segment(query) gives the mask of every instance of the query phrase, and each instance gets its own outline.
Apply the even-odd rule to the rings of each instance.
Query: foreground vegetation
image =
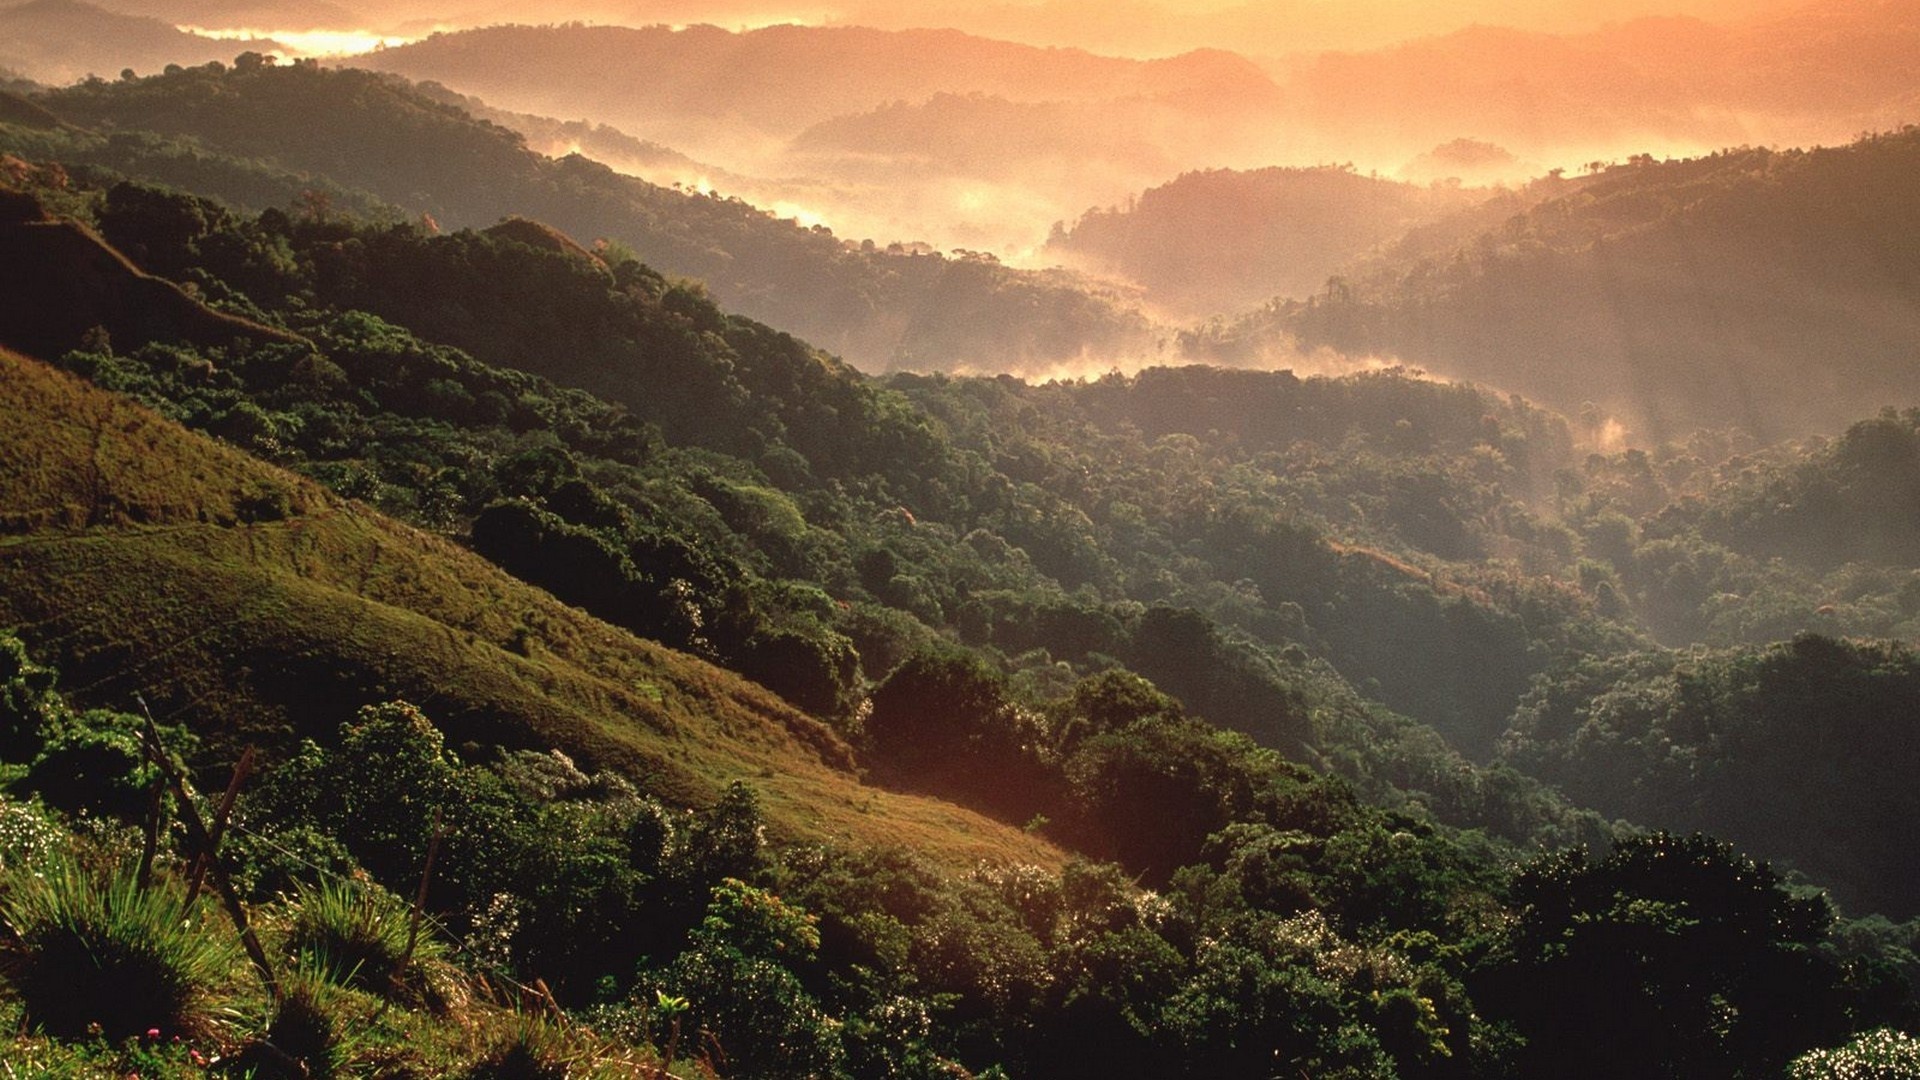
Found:
[[[1178,706],[1136,678],[1108,676],[1081,685],[1056,711],[1065,728],[1091,733],[1064,788],[1080,799],[1085,824],[1169,861],[1146,892],[1116,866],[1076,861],[1057,872],[1011,864],[943,874],[903,849],[768,845],[752,788],[737,784],[708,812],[675,810],[611,773],[587,774],[558,752],[488,750],[457,757],[420,710],[401,703],[364,707],[326,739],[293,746],[250,784],[233,812],[215,881],[266,944],[253,969],[209,896],[183,918],[200,844],[169,822],[214,815],[215,798],[172,805],[155,764],[191,738],[178,728],[145,738],[134,716],[71,709],[15,636],[0,638],[5,720],[3,1006],[23,1025],[8,1052],[54,1075],[128,1070],[167,1077],[235,1066],[263,1075],[557,1075],[934,1076],[993,1065],[1020,1076],[1096,1065],[1103,1076],[1266,1075],[1275,1062],[1327,1076],[1617,1075],[1619,1031],[1632,1029],[1635,1075],[1753,1075],[1861,1032],[1910,1021],[1900,975],[1839,941],[1823,898],[1788,892],[1771,872],[1710,839],[1655,835],[1510,865],[1466,837],[1356,803],[1343,788],[1179,715]],[[429,919],[399,897],[417,890]]]

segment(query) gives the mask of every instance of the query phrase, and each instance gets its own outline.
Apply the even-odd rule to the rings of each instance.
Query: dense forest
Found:
[[[1622,164],[1593,163],[1590,176],[1551,176],[1471,211],[1461,220],[1418,229],[1330,279],[1309,297],[1277,298],[1262,309],[1195,335],[1196,354],[1222,360],[1282,343],[1396,357],[1451,376],[1484,380],[1575,415],[1590,403],[1621,423],[1644,445],[1683,440],[1697,428],[1737,428],[1764,440],[1837,430],[1880,407],[1910,402],[1916,259],[1912,199],[1905,197],[1920,148],[1920,131],[1907,128],[1863,137],[1845,146],[1810,150],[1735,149],[1694,160],[1661,160],[1642,154]]]
[[[1910,845],[1920,559],[1907,529],[1920,479],[1920,411],[1860,411],[1837,437],[1767,444],[1751,429],[1609,450],[1598,407],[1565,415],[1516,396],[1391,368],[1331,378],[1200,365],[1068,381],[860,371],[566,213],[607,198],[690,246],[730,220],[870,269],[916,258],[979,274],[995,298],[1028,285],[989,262],[863,252],[720,200],[659,195],[581,160],[542,160],[509,134],[383,76],[241,61],[14,98],[0,120],[0,285],[0,431],[0,1005],[12,1058],[50,1075],[251,1075],[1172,1076],[1829,1076],[1914,1057],[1918,863]],[[1884,139],[1805,159],[1872,184]],[[335,103],[299,133],[276,126],[296,99]],[[1300,332],[1368,292],[1281,314]],[[1599,214],[1615,172],[1576,185]],[[1789,157],[1779,188],[1813,180]]]

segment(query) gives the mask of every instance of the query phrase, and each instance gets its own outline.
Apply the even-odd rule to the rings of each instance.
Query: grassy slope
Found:
[[[290,731],[322,733],[360,703],[398,696],[419,702],[460,742],[561,748],[589,767],[617,768],[672,802],[706,804],[731,779],[746,779],[761,795],[771,826],[784,838],[904,844],[957,868],[981,858],[1059,864],[1063,854],[1023,833],[946,804],[866,787],[850,772],[848,750],[832,732],[752,684],[694,659],[625,634],[558,603],[451,544],[382,517],[16,354],[0,351],[0,621],[23,628],[48,661],[61,665],[69,694],[84,703],[130,708],[134,692],[202,731],[217,754],[241,738],[269,741]]]

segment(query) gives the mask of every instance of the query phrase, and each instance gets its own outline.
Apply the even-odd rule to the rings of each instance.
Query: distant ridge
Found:
[[[504,26],[442,34],[356,59],[357,64],[437,81],[505,107],[563,116],[579,115],[584,107],[601,120],[648,131],[675,118],[732,116],[765,130],[792,133],[829,118],[895,100],[919,101],[935,93],[980,91],[1018,101],[1063,101],[1150,97],[1220,110],[1223,102],[1271,102],[1279,92],[1270,78],[1243,57],[1213,49],[1150,62],[1103,56],[1077,49],[1036,48],[949,30],[902,30],[784,25],[736,33],[712,27]],[[592,78],[569,84],[554,72],[592,70]]]
[[[1204,344],[1226,355],[1255,341],[1385,356],[1514,391],[1571,415],[1592,404],[1630,428],[1636,443],[1651,445],[1699,427],[1737,426],[1763,440],[1839,430],[1862,415],[1920,401],[1913,343],[1920,339],[1920,254],[1912,178],[1920,167],[1920,129],[1907,129],[1809,151],[1733,150],[1693,159],[1661,161],[1648,154],[1574,178],[1556,177],[1412,233],[1352,265],[1318,295],[1275,303]]]
[[[149,74],[168,64],[190,65],[229,60],[242,50],[271,51],[281,47],[270,40],[222,40],[185,32],[158,18],[119,13],[77,0],[30,0],[26,3],[0,7],[0,68],[10,68],[31,79],[48,84],[65,84],[91,75],[110,79],[126,68]]]
[[[1051,365],[1090,353],[1136,355],[1154,348],[1152,324],[1123,297],[1066,273],[1024,271],[985,260],[943,256],[921,246],[861,246],[729,198],[651,184],[575,154],[554,160],[529,150],[523,137],[421,93],[396,76],[349,68],[260,64],[232,70],[196,68],[128,81],[82,85],[47,94],[38,101],[61,118],[93,129],[193,139],[213,151],[369,193],[413,215],[428,214],[445,229],[489,228],[510,214],[536,218],[582,240],[607,238],[663,273],[701,279],[729,309],[795,334],[866,369]],[[121,170],[134,179],[171,180],[145,173],[137,160]],[[205,192],[254,209],[267,207],[221,190]]]

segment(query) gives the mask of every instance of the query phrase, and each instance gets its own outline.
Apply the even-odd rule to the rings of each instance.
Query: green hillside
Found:
[[[146,273],[77,222],[46,220],[33,200],[0,193],[0,247],[9,257],[0,269],[0,285],[11,301],[0,317],[0,339],[33,352],[53,352],[97,329],[130,340],[185,338],[211,341],[242,340],[289,342],[297,337],[250,320],[209,310],[173,283]]]
[[[1841,640],[1804,633],[1789,643],[1688,654],[1652,653],[1582,666],[1540,683],[1519,710],[1503,744],[1503,756],[1517,768],[1547,778],[1583,805],[1668,828],[1710,830],[1754,850],[1765,850],[1818,880],[1834,882],[1836,893],[1854,909],[1910,918],[1919,908],[1911,886],[1920,876],[1906,826],[1918,809],[1910,779],[1917,762],[1913,719],[1920,700],[1920,664],[1907,644]]]
[[[1149,677],[1193,713],[1346,779],[1362,797],[1519,842],[1557,844],[1605,830],[1520,771],[1490,768],[1517,705],[1558,671],[1666,643],[1766,643],[1806,632],[1899,635],[1911,618],[1907,573],[1895,566],[1766,561],[1765,522],[1736,529],[1758,506],[1784,523],[1809,520],[1792,491],[1839,492],[1893,516],[1848,526],[1863,540],[1895,531],[1896,504],[1864,494],[1897,488],[1903,459],[1896,418],[1867,423],[1825,457],[1779,447],[1767,472],[1711,438],[1661,453],[1577,458],[1565,420],[1518,400],[1390,372],[1336,379],[1194,368],[1066,384],[902,376],[878,384],[631,261],[599,256],[524,218],[481,232],[433,236],[417,228],[268,214],[253,220],[187,197],[123,184],[86,202],[105,234],[237,308],[298,327],[327,363],[283,343],[104,348],[76,338],[62,365],[441,533],[616,626],[701,653],[835,725],[876,772],[908,786],[928,784],[863,739],[862,706],[904,661],[939,643],[971,649],[991,670],[982,710],[1014,725],[997,734],[1057,753],[1016,718],[1055,707],[1078,680],[1121,667]],[[1043,791],[1065,759],[950,776],[930,786],[1017,825],[1047,816],[1053,838],[1103,853],[1122,851]],[[408,328],[615,398],[615,405],[414,337]]]
[[[1075,388],[901,377],[882,386],[629,260],[606,264],[531,223],[435,237],[414,229],[268,214],[250,222],[211,205],[122,185],[105,191],[96,210],[103,231],[213,294],[243,287],[324,350],[326,365],[276,346],[231,351],[215,377],[169,348],[82,349],[62,359],[71,368],[433,528],[464,534],[500,565],[625,628],[707,653],[822,714],[844,715],[907,654],[940,635],[998,650],[1043,699],[1061,682],[1120,662],[1190,687],[1195,711],[1291,753],[1343,761],[1383,798],[1418,774],[1452,777],[1440,802],[1524,838],[1541,822],[1483,806],[1442,749],[1396,751],[1348,679],[1483,758],[1530,677],[1573,648],[1629,646],[1631,635],[1593,619],[1588,599],[1560,585],[1452,563],[1482,551],[1549,559],[1557,541],[1512,492],[1536,488],[1569,451],[1558,419],[1475,391],[1406,379],[1299,380],[1285,373],[1157,372]],[[405,328],[612,398],[613,406],[413,337]],[[1394,432],[1337,474],[1315,471],[1330,446],[1359,450],[1378,424]],[[1217,463],[1214,505],[1196,514],[1186,481]],[[1185,641],[1186,666],[1164,667],[1168,632]],[[1287,646],[1333,666],[1281,662]],[[1449,650],[1435,654],[1420,643],[1445,630]]]
[[[508,577],[469,553],[197,436],[10,352],[3,360],[6,538],[0,545],[0,623],[18,627],[62,668],[79,702],[127,708],[143,693],[161,716],[203,732],[215,762],[249,738],[285,748],[293,734],[318,734],[360,705],[402,697],[429,707],[454,742],[566,751],[589,768],[621,771],[671,803],[709,805],[731,780],[749,779],[763,794],[771,822],[784,837],[904,844],[962,867],[982,858],[1057,864],[1058,851],[1023,834],[946,805],[862,786],[847,748],[830,730],[741,679],[597,622]]]
[[[337,1067],[489,1068],[495,1054],[622,1066],[691,1052],[649,1022],[669,1002],[713,1046],[687,1067],[738,1077],[949,1075],[958,1066],[1045,1077],[1097,1062],[1106,1076],[1263,1076],[1277,1052],[1303,1069],[1343,1075],[1470,1077],[1519,1068],[1572,1076],[1626,1022],[1643,1032],[1632,1057],[1641,1075],[1682,1076],[1663,1062],[1728,1060],[1759,1071],[1906,1016],[1885,968],[1852,968],[1831,940],[1824,900],[1790,895],[1770,871],[1707,839],[1653,836],[1512,866],[1478,839],[1356,804],[1342,788],[1183,715],[1178,704],[1128,675],[1083,681],[1051,715],[1065,756],[1056,763],[996,734],[1023,721],[981,663],[929,655],[903,665],[876,695],[869,730],[885,768],[964,793],[1015,779],[1104,825],[1118,857],[1148,869],[1166,891],[1142,896],[1119,870],[1070,862],[1027,836],[940,803],[861,786],[843,769],[845,745],[821,726],[735,678],[567,609],[454,548],[25,358],[0,351],[0,446],[8,450],[0,504],[21,509],[0,547],[0,614],[60,665],[64,695],[78,706],[146,694],[163,720],[200,729],[208,765],[227,760],[238,736],[292,750],[280,725],[323,738],[273,762],[245,798],[235,858],[247,874],[334,881],[317,857],[404,889],[427,841],[426,806],[452,821],[430,897],[451,907],[418,974],[401,957],[392,989],[321,969],[275,1007],[226,982],[167,1022],[182,1042],[141,1041],[146,1012],[82,1042],[42,988],[10,967],[0,1004],[26,1019],[7,1053],[60,1075],[137,1061],[156,1076],[193,1076],[198,1060],[274,1050]],[[70,714],[47,700],[49,679],[5,642],[5,717],[36,717],[46,743],[0,804],[14,833],[35,829],[5,908],[23,962],[49,955],[23,883],[99,846],[58,832],[81,805],[111,819],[110,789],[62,781],[85,732],[111,733],[112,713]],[[489,979],[553,980],[564,1033],[457,1040],[460,1025],[523,1024],[476,997],[427,1009],[419,996],[481,986]],[[651,799],[702,798],[744,776],[772,829],[803,846],[762,852],[741,788],[685,824],[585,774],[601,767],[631,777]],[[438,735],[406,706],[366,710],[331,737],[323,729],[355,704],[401,694],[420,701],[454,745],[501,741],[507,754],[485,769],[442,756]],[[255,898],[276,956],[332,947],[301,936],[328,900]],[[62,983],[94,1008],[119,998],[72,961]],[[1739,1019],[1710,1032],[1672,1018],[1732,1003]],[[1643,943],[1633,964],[1595,976],[1621,934]],[[1039,865],[953,873],[978,856]],[[519,916],[496,931],[482,909],[488,898]],[[172,855],[148,895],[175,895]],[[98,872],[130,890],[131,863]],[[1655,906],[1673,917],[1651,928],[1635,914]],[[209,1013],[219,1001],[249,1002],[255,1012]],[[486,934],[508,934],[504,953],[475,945]],[[1589,1008],[1596,995],[1631,1006],[1615,1013]]]

